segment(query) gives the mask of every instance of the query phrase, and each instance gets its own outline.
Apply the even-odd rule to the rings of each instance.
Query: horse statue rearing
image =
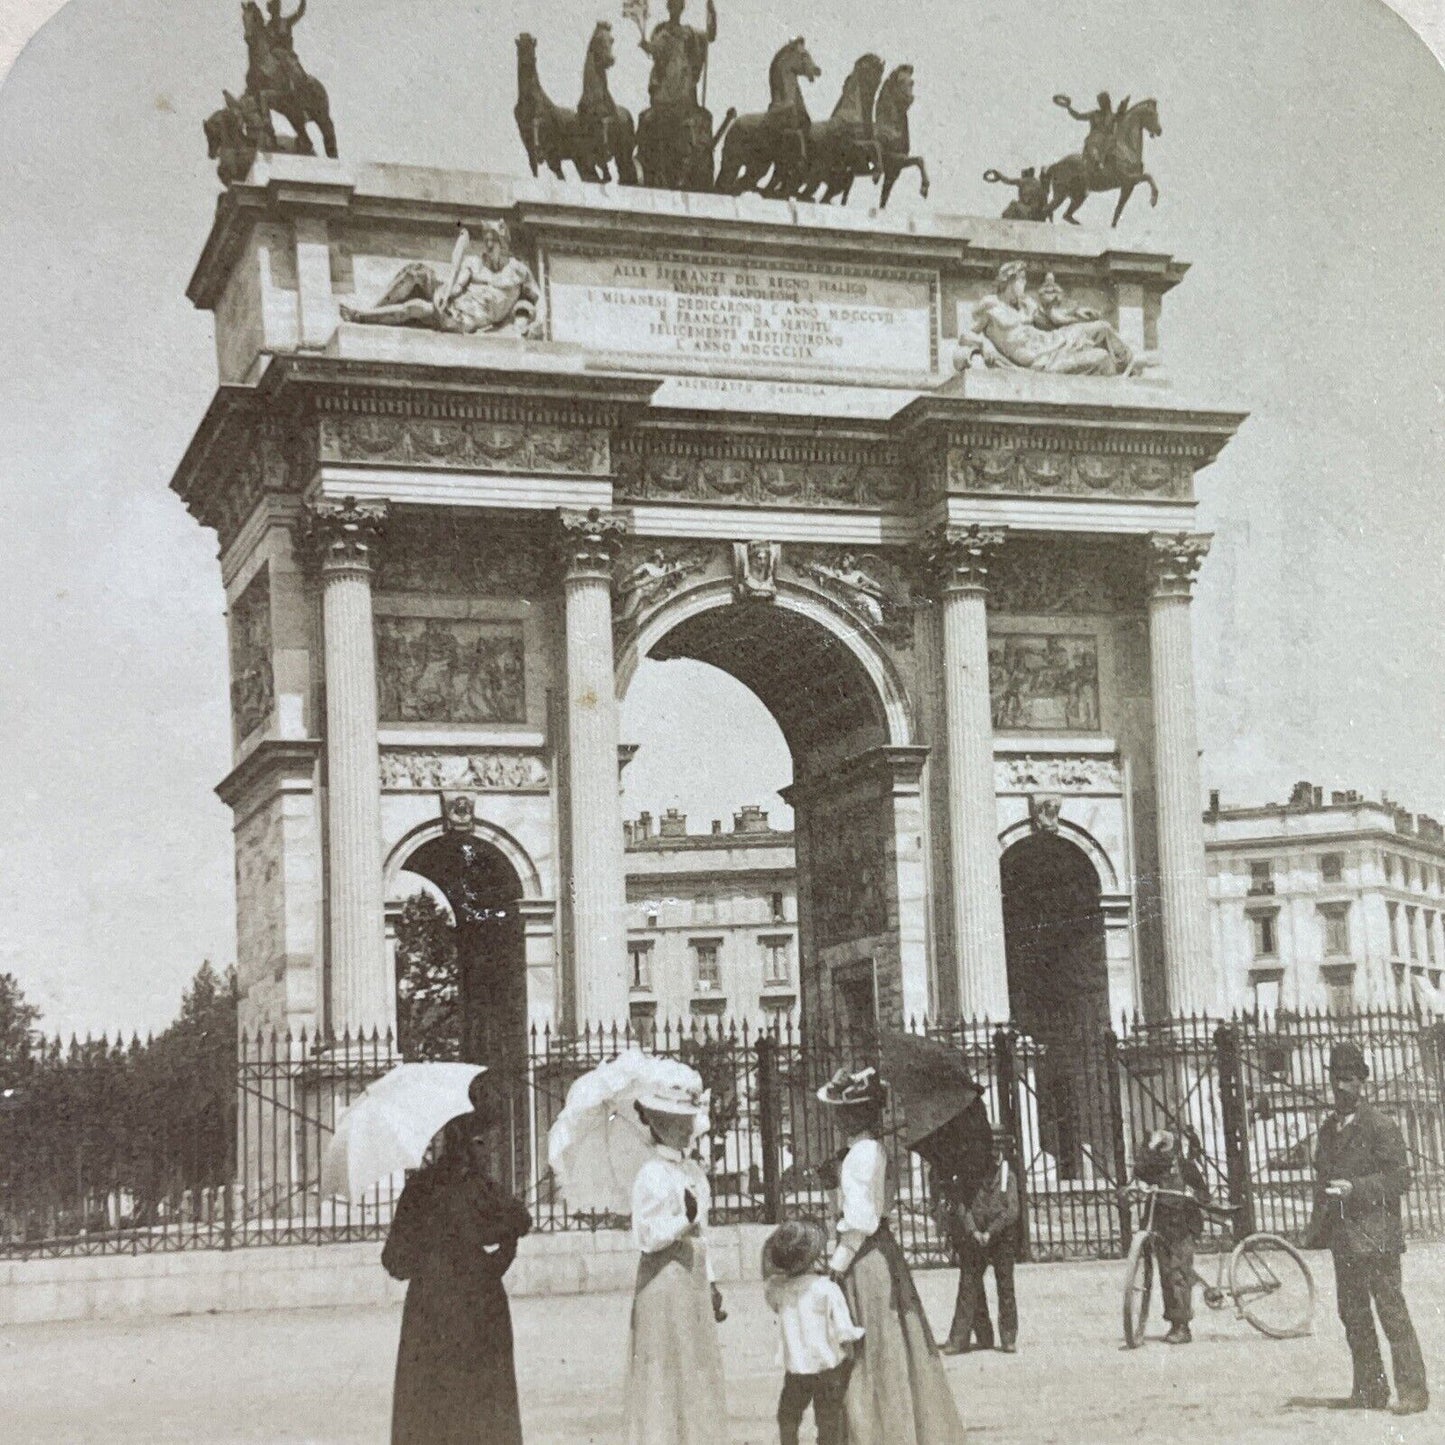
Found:
[[[881,148],[874,136],[874,105],[884,73],[884,62],[876,54],[866,53],[855,62],[831,116],[812,125],[809,136],[807,171],[796,196],[809,200],[817,199],[819,186],[826,187],[820,201],[827,203],[839,197],[846,206],[854,180],[860,176],[878,174],[882,169]]]
[[[810,120],[799,80],[814,80],[822,73],[800,36],[783,46],[773,57],[769,71],[771,101],[767,111],[738,116],[725,134],[715,189],[722,194],[738,194],[749,189],[758,189],[771,171],[767,194],[794,195],[804,178],[809,151]]]
[[[1120,193],[1111,224],[1116,227],[1133,190],[1142,182],[1150,188],[1152,206],[1157,204],[1160,195],[1156,183],[1143,166],[1144,134],[1157,138],[1163,134],[1155,99],[1149,98],[1132,105],[1123,104],[1114,118],[1111,146],[1103,163],[1096,169],[1082,152],[1069,155],[1046,169],[1042,175],[1052,188],[1047,215],[1049,220],[1066,198],[1069,203],[1062,220],[1077,225],[1076,212],[1089,194],[1117,189]],[[1054,98],[1061,106],[1068,103],[1067,97]]]
[[[290,30],[305,12],[304,2],[292,17],[282,15],[279,0],[269,0],[273,19],[284,38],[276,39],[255,0],[244,0],[242,7],[243,31],[248,53],[246,92],[255,97],[263,120],[264,141],[261,150],[280,150],[270,117],[273,111],[283,116],[295,131],[297,153],[315,154],[307,127],[312,122],[319,128],[326,156],[334,158],[338,155],[326,88],[302,68],[289,43]]]
[[[879,92],[876,106],[875,135],[881,149],[882,167],[877,177],[882,186],[879,202],[880,210],[886,206],[896,181],[904,169],[917,169],[920,175],[920,195],[926,199],[931,186],[923,157],[910,154],[908,112],[914,101],[913,66],[905,64],[896,67]]]

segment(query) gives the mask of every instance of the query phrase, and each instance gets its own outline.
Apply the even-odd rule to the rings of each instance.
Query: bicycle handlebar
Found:
[[[1140,1181],[1134,1181],[1125,1187],[1123,1193],[1176,1199],[1189,1203],[1221,1219],[1226,1219],[1244,1210],[1244,1205],[1222,1205],[1197,1199],[1193,1194],[1144,1183]]]

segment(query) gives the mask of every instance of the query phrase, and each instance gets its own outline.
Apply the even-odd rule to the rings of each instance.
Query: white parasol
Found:
[[[633,1107],[638,1099],[662,1091],[694,1094],[702,1101],[694,1123],[694,1139],[708,1129],[707,1100],[699,1073],[677,1060],[653,1057],[632,1048],[577,1079],[568,1091],[566,1103],[548,1133],[548,1159],[569,1208],[579,1212],[630,1213],[632,1184],[651,1153],[651,1135]]]
[[[433,1063],[402,1063],[371,1084],[341,1115],[322,1159],[320,1187],[323,1196],[335,1195],[354,1200],[378,1182],[400,1172],[419,1167],[433,1138],[449,1120],[472,1110],[468,1087],[484,1068],[475,1064]]]

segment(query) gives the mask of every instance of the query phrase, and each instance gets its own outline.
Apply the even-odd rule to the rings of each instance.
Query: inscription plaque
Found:
[[[545,282],[551,339],[611,353],[659,358],[669,370],[705,369],[743,374],[785,373],[858,379],[880,375],[919,376],[936,371],[938,360],[938,277],[925,270],[822,263],[806,268],[676,250],[630,257],[579,248],[546,253]]]

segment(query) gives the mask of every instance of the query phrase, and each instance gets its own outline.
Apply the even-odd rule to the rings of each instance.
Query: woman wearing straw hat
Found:
[[[844,1399],[848,1445],[962,1445],[966,1435],[912,1276],[887,1221],[897,1192],[888,1152],[879,1138],[886,1089],[875,1068],[853,1073],[841,1069],[818,1093],[819,1100],[833,1108],[848,1143],[839,1171],[837,1240],[829,1259],[829,1271],[841,1283],[854,1321],[864,1330],[849,1376]]]
[[[635,1098],[635,1110],[652,1135],[651,1155],[637,1173],[632,1188],[632,1225],[634,1240],[641,1253],[631,1320],[625,1437],[629,1445],[724,1445],[728,1432],[721,1354],[716,1323],[724,1314],[707,1255],[705,1232],[710,1202],[709,1186],[702,1170],[686,1152],[707,1126],[707,1095],[700,1089],[662,1080],[646,1085]]]

